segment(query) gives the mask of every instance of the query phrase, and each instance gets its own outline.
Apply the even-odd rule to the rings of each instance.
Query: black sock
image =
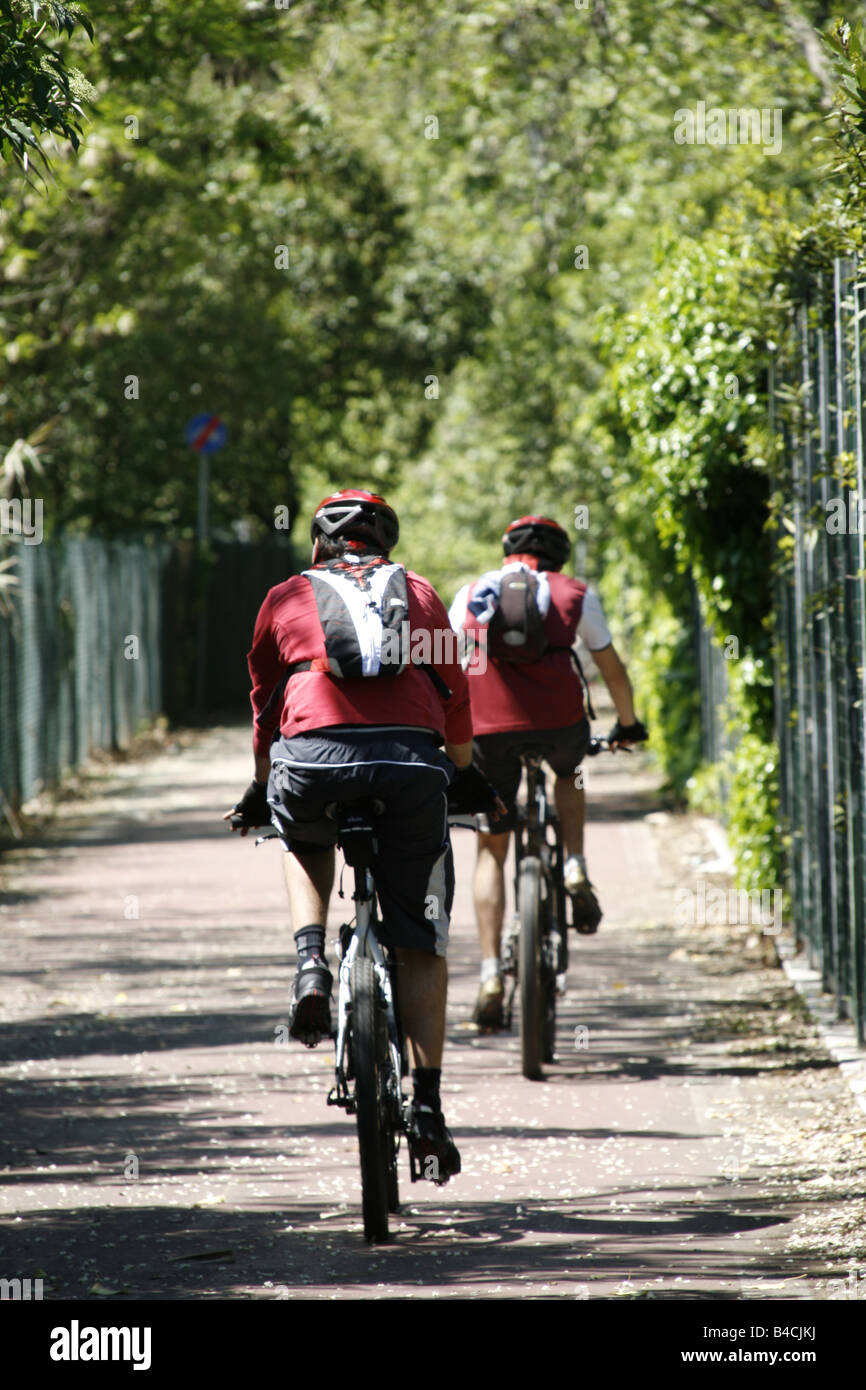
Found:
[[[415,1100],[421,1105],[429,1106],[433,1110],[438,1112],[441,1107],[440,1096],[441,1068],[418,1067],[412,1070],[412,1077]]]
[[[302,928],[293,935],[297,946],[298,963],[299,967],[312,957],[325,958],[325,926],[316,924],[312,924]]]

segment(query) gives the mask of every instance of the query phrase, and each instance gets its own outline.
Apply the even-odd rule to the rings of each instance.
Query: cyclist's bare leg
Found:
[[[565,888],[572,896],[574,925],[581,934],[591,934],[596,931],[602,916],[600,905],[587,875],[583,849],[585,814],[585,790],[574,786],[573,777],[556,777],[554,789],[554,796],[565,852]]]
[[[398,948],[398,990],[400,1015],[408,1046],[413,1083],[413,1096],[410,1112],[408,1135],[414,1174],[441,1184],[461,1171],[460,1157],[442,1113],[439,1093],[445,1030],[445,1010],[447,986],[447,965],[444,957],[405,948]]]
[[[296,930],[310,923],[326,924],[328,904],[333,884],[335,859],[334,850],[307,853],[294,851],[284,856],[285,873],[292,923]]]
[[[482,955],[483,959],[499,958],[505,901],[504,865],[507,856],[510,832],[499,834],[478,834],[476,867],[474,881],[474,900]]]
[[[445,958],[420,951],[398,947],[398,983],[400,1016],[409,1047],[411,1067],[441,1068],[445,1033],[445,1010],[447,987],[447,966]]]
[[[575,787],[573,777],[556,777],[554,788],[554,801],[559,818],[562,837],[567,857],[573,855],[583,855],[583,850],[585,815],[585,790],[581,787]]]
[[[293,986],[289,1017],[290,1035],[309,1046],[314,1046],[331,1032],[329,1003],[332,981],[331,973],[325,962],[325,932],[328,904],[334,876],[334,854],[332,850],[291,852],[285,855],[285,873],[293,928],[298,949],[298,972]]]
[[[479,834],[474,885],[474,898],[481,950],[481,978],[478,996],[472,1017],[474,1022],[483,1029],[499,1029],[503,1024],[503,991],[500,967],[501,942],[505,900],[504,866],[508,851],[510,831],[498,834]]]

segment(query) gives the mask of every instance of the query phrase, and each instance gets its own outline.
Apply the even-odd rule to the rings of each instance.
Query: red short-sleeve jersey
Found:
[[[476,735],[522,730],[560,728],[578,722],[584,715],[583,689],[569,650],[575,642],[587,585],[554,570],[545,574],[550,587],[550,603],[544,625],[549,646],[565,649],[547,651],[539,661],[525,664],[487,659],[468,671],[473,729]],[[462,624],[465,631],[483,634],[484,629],[468,608]],[[475,588],[471,585],[467,597],[467,606]]]
[[[276,728],[287,737],[320,728],[338,725],[395,725],[428,728],[455,743],[467,742],[473,736],[467,679],[461,666],[454,636],[442,601],[426,579],[409,571],[407,575],[408,616],[413,648],[419,634],[427,633],[431,665],[452,694],[448,700],[438,693],[428,674],[412,665],[399,675],[344,680],[321,670],[300,671],[285,680],[287,669],[299,662],[326,660],[324,636],[311,583],[302,575],[295,575],[269,591],[259,611],[248,661],[252,685],[251,697],[254,719],[254,752],[266,757]]]

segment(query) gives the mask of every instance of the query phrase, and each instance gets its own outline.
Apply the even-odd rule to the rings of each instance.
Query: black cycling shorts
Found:
[[[557,777],[572,777],[587,752],[590,736],[589,720],[585,716],[578,724],[547,730],[519,730],[477,736],[474,741],[473,762],[495,788],[509,809],[507,815],[494,820],[488,817],[491,833],[498,834],[515,829],[517,824],[515,801],[522,773],[521,754],[528,750],[538,751]]]
[[[355,726],[318,730],[288,739],[281,737],[272,744],[268,796],[273,821],[288,850],[332,847],[337,841],[337,823],[325,814],[325,807],[332,802],[348,803],[373,798],[383,801],[385,810],[373,821],[377,845],[372,866],[383,919],[378,931],[383,943],[445,956],[454,888],[453,865],[447,819],[447,789],[456,771],[433,733],[412,729]]]

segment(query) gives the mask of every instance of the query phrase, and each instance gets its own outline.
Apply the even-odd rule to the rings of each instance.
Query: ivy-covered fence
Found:
[[[775,597],[776,677],[776,722],[780,759],[780,805],[795,931],[828,990],[837,996],[839,1015],[856,1020],[860,1042],[866,1042],[866,563],[864,556],[864,400],[866,287],[855,259],[836,258],[831,275],[817,273],[804,283],[791,327],[791,341],[774,372],[773,411],[782,433],[790,480],[775,496],[779,553]]]

